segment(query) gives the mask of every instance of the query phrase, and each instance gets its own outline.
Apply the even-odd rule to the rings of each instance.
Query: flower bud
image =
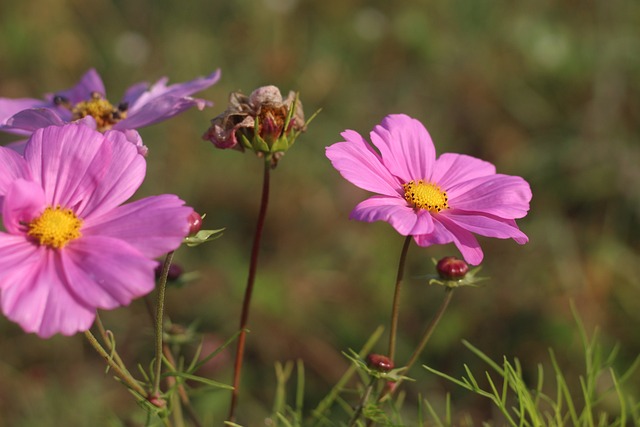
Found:
[[[202,218],[196,211],[192,211],[192,213],[188,216],[189,228],[189,235],[192,236],[196,234],[200,231],[202,224],[203,219]]]
[[[394,364],[392,360],[388,357],[383,355],[377,354],[369,354],[367,358],[368,366],[372,369],[381,372],[388,372],[394,368]]]
[[[164,408],[166,405],[166,400],[158,393],[154,393],[156,394],[149,394],[147,397],[147,401],[153,405],[159,408]]]
[[[451,256],[440,259],[437,264],[436,267],[438,273],[441,278],[447,280],[458,280],[463,279],[469,270],[468,264],[464,261],[452,256]]]

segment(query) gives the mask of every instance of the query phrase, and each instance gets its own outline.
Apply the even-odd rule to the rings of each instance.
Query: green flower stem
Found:
[[[116,350],[114,345],[112,346],[114,338],[109,332],[105,329],[100,317],[99,314],[96,314],[95,324],[105,345],[106,349],[109,353],[111,357],[118,365],[125,372],[130,376],[130,373],[119,355]]]
[[[453,296],[453,288],[449,287],[445,287],[445,297],[441,305],[424,332],[423,336],[418,346],[407,363],[403,372],[405,375],[415,363],[424,349],[431,336],[444,314]]]
[[[146,399],[147,394],[143,387],[127,372],[121,369],[121,367],[115,362],[111,356],[100,344],[93,334],[88,329],[84,334],[91,345],[107,363],[117,376],[119,378],[133,391],[139,395],[141,399]]]
[[[184,407],[194,427],[202,427],[197,415],[191,403],[188,395],[183,383],[178,381],[172,376],[167,377],[167,388],[170,389],[176,387],[180,401],[174,400],[174,407],[179,408],[181,403],[182,407]],[[165,343],[163,346],[163,354],[173,372],[177,370],[175,360],[168,345]],[[184,425],[181,414],[180,422]],[[178,425],[178,420],[176,420],[176,425]]]
[[[428,325],[424,333],[420,342],[402,371],[402,375],[406,375],[410,369],[418,359],[443,316],[453,296],[454,289],[450,287],[445,287],[445,297],[440,307]],[[394,391],[398,389],[403,380],[401,377],[396,383],[389,393],[388,393],[380,400],[382,401],[390,398]]]
[[[161,372],[163,355],[163,317],[165,298],[165,293],[169,270],[174,254],[174,250],[166,255],[159,280],[157,292],[156,314],[155,329],[155,370],[154,381],[151,396],[158,396],[160,389]]]
[[[377,378],[372,376],[368,385],[358,405],[355,410],[353,415],[349,423],[349,427],[355,426],[362,413],[372,391],[377,381]]]
[[[235,412],[239,397],[240,381],[246,337],[248,319],[250,307],[250,303],[255,280],[261,238],[263,231],[269,199],[270,173],[270,163],[265,159],[264,166],[263,184],[260,209],[257,221],[251,254],[248,277],[242,308],[240,320],[240,328],[234,366],[233,385],[232,397],[230,407],[228,421],[235,422]]]
[[[401,253],[398,268],[395,288],[392,308],[388,356],[393,362],[395,353],[397,329],[399,312],[400,294],[401,286],[404,274],[406,257],[412,237],[411,235],[406,237]]]

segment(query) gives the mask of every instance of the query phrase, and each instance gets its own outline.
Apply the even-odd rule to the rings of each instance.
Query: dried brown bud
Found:
[[[264,86],[255,90],[248,96],[238,92],[231,93],[227,109],[221,114],[211,120],[211,125],[202,138],[210,141],[218,148],[230,148],[240,150],[251,149],[261,156],[266,156],[275,161],[292,145],[297,135],[305,129],[305,120],[302,105],[295,92],[291,91],[284,100],[279,89],[274,86]]]

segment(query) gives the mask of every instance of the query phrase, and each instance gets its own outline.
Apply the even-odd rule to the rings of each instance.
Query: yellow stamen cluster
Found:
[[[440,212],[443,210],[448,209],[448,198],[446,192],[442,191],[439,186],[422,180],[416,182],[412,180],[402,185],[405,192],[404,199],[416,209],[424,209],[434,213]]]
[[[116,108],[106,99],[96,92],[93,92],[90,100],[77,103],[71,110],[73,115],[73,119],[76,120],[81,119],[87,116],[92,116],[96,121],[98,131],[105,131],[109,129],[115,124],[126,117],[126,108]]]
[[[82,220],[75,215],[71,209],[64,209],[58,206],[57,208],[47,207],[41,215],[28,224],[28,229],[27,235],[37,240],[39,244],[58,249],[62,248],[69,242],[81,237],[80,229],[82,225]]]

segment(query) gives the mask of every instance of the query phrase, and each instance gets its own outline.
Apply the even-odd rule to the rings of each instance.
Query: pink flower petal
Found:
[[[104,309],[112,309],[119,306],[127,305],[135,298],[145,295],[154,289],[155,281],[154,270],[158,263],[148,258],[127,243],[118,239],[101,236],[85,236],[71,242],[61,254],[61,264],[65,274],[67,286],[77,299],[88,307]]]
[[[21,111],[33,108],[45,107],[49,104],[41,100],[29,98],[20,98],[14,99],[4,98],[0,98],[0,125],[5,125],[8,119]]]
[[[449,205],[452,209],[480,212],[489,214],[504,218],[522,218],[527,214],[532,194],[529,184],[521,177],[498,174],[489,176],[481,177],[460,183],[448,189]]]
[[[374,128],[370,135],[372,142],[379,149],[384,164],[391,173],[406,183],[411,180],[427,179],[431,176],[435,161],[435,148],[428,132],[420,122],[402,114],[386,116],[381,123]]]
[[[161,97],[151,100],[140,107],[135,113],[130,112],[127,117],[113,126],[115,130],[133,129],[143,127],[163,121],[183,112],[194,106],[200,106],[200,101],[193,98],[177,97],[166,95]]]
[[[20,235],[14,235],[0,232],[0,290],[9,285],[4,279],[5,276],[14,274],[19,277],[26,272],[33,270],[33,266],[38,264],[40,260],[38,246],[26,240],[24,236]]]
[[[56,251],[43,248],[39,248],[39,262],[33,264],[33,268],[29,269],[22,267],[14,269],[2,279],[5,283],[2,290],[1,299],[2,310],[9,319],[19,324],[27,332],[34,332],[44,339],[58,333],[65,335],[72,335],[79,331],[83,331],[90,328],[95,317],[95,309],[86,306],[77,300],[69,290],[59,262]]]
[[[49,126],[60,126],[64,124],[64,122],[53,110],[45,108],[35,108],[22,111],[13,116],[7,120],[7,125],[15,129],[19,129],[25,132],[24,134],[28,134],[37,129]]]
[[[87,71],[82,77],[80,81],[73,87],[69,89],[61,91],[55,93],[55,95],[61,96],[69,100],[69,102],[73,105],[91,98],[92,93],[96,92],[106,98],[106,91],[102,79],[96,70],[92,68]],[[54,95],[50,95],[49,98],[52,99]]]
[[[13,183],[6,194],[2,208],[2,218],[5,228],[9,233],[16,234],[22,234],[27,231],[25,224],[30,222],[44,211],[46,206],[44,192],[39,184],[21,179],[17,179]]]
[[[366,222],[383,221],[389,222],[401,235],[412,235],[418,232],[423,233],[429,233],[433,228],[433,222],[430,215],[426,212],[418,214],[413,209],[409,207],[404,199],[379,196],[373,196],[357,205],[351,213],[350,218]]]
[[[59,127],[50,127],[37,130],[32,136],[25,151],[25,157],[31,168],[34,178],[42,184],[48,203],[74,209],[77,214],[84,217],[109,210],[127,200],[139,187],[144,177],[146,165],[143,158],[137,154],[137,149],[120,133],[112,133],[108,139],[100,133],[82,125],[68,125]]]
[[[136,84],[126,92],[123,102],[129,103],[128,117],[114,125],[113,129],[119,130],[137,128],[153,124],[170,118],[194,106],[201,110],[206,106],[211,106],[211,102],[189,96],[215,84],[220,79],[220,69],[207,76],[194,79],[190,81],[166,86],[168,78],[162,78],[146,91],[146,84]]]
[[[153,258],[163,255],[178,248],[189,231],[188,217],[194,210],[190,207],[184,206],[184,202],[174,195],[161,195],[146,198],[120,206],[100,216],[93,216],[85,221],[82,232],[84,236],[107,236],[117,238],[130,244],[146,256]]]
[[[220,78],[221,73],[219,69],[205,77],[199,77],[190,81],[175,84],[167,86],[168,79],[166,77],[159,80],[147,90],[141,91],[141,85],[136,85],[128,90],[123,101],[129,102],[129,111],[133,114],[138,112],[143,106],[160,97],[170,97],[177,99],[187,97],[195,93],[206,89],[216,83]]]
[[[511,238],[520,244],[528,243],[528,238],[517,226],[513,219],[505,219],[485,214],[478,214],[473,212],[469,212],[457,210],[449,210],[440,214],[465,229],[479,235],[496,238],[505,239]]]
[[[493,164],[471,156],[451,153],[443,153],[436,161],[433,172],[429,180],[433,183],[437,184],[445,191],[452,186],[460,182],[467,181],[479,177],[496,174],[496,170]]]
[[[395,196],[399,197],[401,185],[396,178],[392,176],[382,163],[381,158],[362,137],[356,131],[348,130],[341,134],[346,141],[337,143],[326,148],[326,155],[331,161],[334,167],[339,171],[342,176],[353,184],[365,190],[382,194],[389,196]]]
[[[434,231],[429,234],[417,235],[413,238],[419,246],[427,247],[436,244],[443,244],[453,242],[460,251],[466,262],[473,265],[477,265],[481,263],[483,258],[483,252],[477,240],[470,231],[465,230],[454,222],[450,220],[444,215],[434,215]]]
[[[12,184],[14,180],[21,178],[29,179],[31,176],[27,162],[25,160],[20,154],[13,150],[5,147],[0,147],[0,209],[2,209],[2,200]]]

